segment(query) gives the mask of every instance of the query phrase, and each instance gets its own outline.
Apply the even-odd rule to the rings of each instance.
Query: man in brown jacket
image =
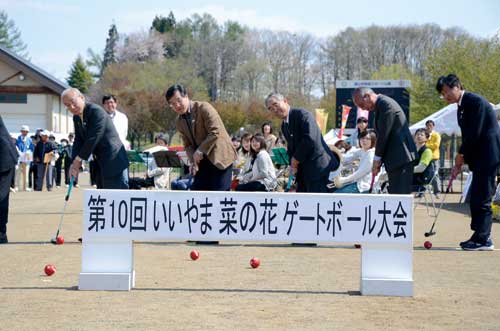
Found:
[[[188,158],[191,162],[191,170],[194,175],[194,180],[190,190],[221,191],[229,191],[232,177],[232,165],[237,157],[236,151],[232,145],[231,140],[219,115],[213,106],[206,102],[191,101],[185,88],[181,85],[173,85],[166,91],[166,100],[169,105],[178,115],[176,122],[176,128],[180,132]]]

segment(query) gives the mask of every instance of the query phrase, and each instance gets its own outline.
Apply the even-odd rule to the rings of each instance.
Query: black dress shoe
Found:
[[[218,245],[219,243],[219,241],[195,241],[195,244],[200,245]]]
[[[4,244],[8,243],[8,239],[6,233],[0,233],[0,244]]]
[[[317,245],[317,243],[293,243],[290,245],[294,246],[299,247],[316,247]]]

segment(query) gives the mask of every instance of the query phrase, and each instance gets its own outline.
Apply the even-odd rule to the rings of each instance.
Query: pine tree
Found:
[[[88,69],[82,57],[79,55],[70,69],[69,76],[67,79],[68,84],[72,87],[79,89],[83,94],[86,94],[93,82],[92,75]]]
[[[22,41],[20,32],[15,25],[14,21],[8,18],[7,12],[0,10],[0,45],[5,47],[11,50],[15,53],[25,58],[29,57],[27,51],[26,53],[27,45]]]
[[[152,24],[151,30],[155,30],[162,34],[165,33],[171,32],[175,29],[176,23],[176,21],[173,12],[171,11],[168,16],[167,18],[166,18],[162,16],[156,16],[153,21]]]
[[[113,23],[110,28],[108,33],[108,37],[106,41],[102,63],[101,70],[101,77],[107,65],[117,62],[116,53],[116,49],[119,38],[118,32],[115,24]]]

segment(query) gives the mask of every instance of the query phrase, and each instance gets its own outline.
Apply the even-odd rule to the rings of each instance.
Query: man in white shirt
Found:
[[[102,102],[103,107],[110,116],[114,125],[123,144],[126,150],[130,150],[130,143],[126,140],[128,133],[128,120],[127,116],[123,113],[117,110],[117,101],[115,96],[111,94],[107,95],[103,95]]]

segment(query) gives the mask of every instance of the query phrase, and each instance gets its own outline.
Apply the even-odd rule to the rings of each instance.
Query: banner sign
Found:
[[[333,194],[230,192],[156,191],[85,190],[84,201],[83,239],[114,238],[137,240],[158,239],[181,240],[220,240],[265,241],[350,242],[391,243],[412,245],[412,196],[396,195]]]

